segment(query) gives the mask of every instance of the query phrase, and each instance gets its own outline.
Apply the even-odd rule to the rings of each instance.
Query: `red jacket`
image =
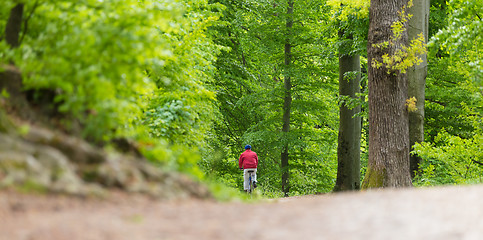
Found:
[[[246,168],[244,169],[251,168],[257,168],[258,162],[258,158],[257,154],[249,149],[248,149],[240,155],[239,162],[239,168]]]

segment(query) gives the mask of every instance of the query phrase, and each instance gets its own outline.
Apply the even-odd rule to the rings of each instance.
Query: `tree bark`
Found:
[[[19,46],[19,37],[21,29],[22,20],[24,4],[19,3],[14,7],[11,10],[9,18],[6,25],[5,32],[6,42],[13,48],[15,48]]]
[[[288,17],[286,21],[287,37],[285,44],[284,54],[285,58],[285,65],[284,88],[285,92],[283,110],[283,120],[282,132],[284,135],[284,141],[285,143],[281,155],[282,182],[282,190],[285,196],[288,196],[289,190],[289,159],[288,144],[287,133],[289,133],[290,129],[291,101],[292,103],[291,90],[292,86],[291,81],[290,70],[292,58],[291,53],[292,46],[290,40],[292,32],[293,20],[293,0],[288,1],[287,13]]]
[[[337,176],[334,191],[356,190],[360,188],[360,151],[361,129],[361,118],[355,115],[361,111],[360,105],[350,110],[345,103],[342,103],[339,109],[339,123],[338,146],[337,152],[338,162]],[[352,56],[343,54],[348,49],[341,46],[339,50],[339,96],[346,96],[354,99],[359,98],[355,95],[360,92],[360,55],[354,55]],[[356,71],[356,75],[351,74],[345,77],[344,74]],[[338,36],[344,36],[341,32]]]
[[[405,105],[408,93],[407,75],[397,71],[388,72],[388,68],[382,67],[377,68],[368,63],[369,111],[369,154],[368,165],[362,188],[395,187],[412,186],[409,168],[409,127],[408,112]],[[368,38],[368,62],[372,63],[374,58],[381,62],[384,54],[391,56],[404,45],[408,44],[407,30],[403,32],[401,38],[393,40],[393,44],[389,44],[387,48],[377,47],[373,44],[388,42],[393,35],[391,27],[392,23],[400,20],[398,13],[403,7],[407,6],[408,0],[371,0],[369,33]],[[407,27],[405,23],[403,27]]]
[[[417,66],[414,66],[408,69],[407,73],[408,75],[409,87],[408,91],[410,93],[408,98],[415,97],[417,100],[416,104],[417,110],[409,113],[409,132],[410,146],[412,151],[414,144],[424,142],[424,114],[425,92],[425,86],[427,71],[427,53],[419,57],[424,61]],[[429,0],[419,0],[414,2],[414,6],[409,9],[409,13],[413,15],[409,22],[408,31],[409,39],[413,39],[417,37],[418,34],[423,33],[426,43],[428,38],[429,11],[430,5]],[[418,170],[421,159],[418,155],[410,155],[410,167],[411,177],[414,178]]]

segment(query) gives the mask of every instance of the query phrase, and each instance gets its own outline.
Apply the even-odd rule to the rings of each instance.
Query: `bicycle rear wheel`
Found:
[[[253,192],[254,188],[254,183],[255,175],[253,170],[249,170],[246,172],[248,175],[248,186],[247,193],[251,194]]]

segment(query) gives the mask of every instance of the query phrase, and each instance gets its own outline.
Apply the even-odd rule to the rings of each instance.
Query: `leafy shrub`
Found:
[[[430,186],[446,184],[460,184],[479,183],[483,182],[483,136],[481,131],[473,136],[472,138],[466,139],[451,135],[442,130],[437,136],[434,143],[425,142],[415,145],[414,153],[418,154],[423,160],[420,166],[420,174],[415,180],[415,185],[426,186]]]

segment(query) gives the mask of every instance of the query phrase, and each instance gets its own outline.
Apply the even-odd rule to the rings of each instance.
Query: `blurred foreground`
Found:
[[[35,240],[99,240],[110,239],[123,240],[188,239],[347,239],[483,239],[483,208],[481,201],[483,194],[483,186],[468,186],[422,189],[384,190],[288,198],[256,203],[218,203],[214,201],[186,199],[181,201],[161,201],[139,195],[129,195],[125,193],[112,193],[107,199],[79,198],[43,195],[38,196],[7,192],[0,193],[0,240],[30,239]]]

